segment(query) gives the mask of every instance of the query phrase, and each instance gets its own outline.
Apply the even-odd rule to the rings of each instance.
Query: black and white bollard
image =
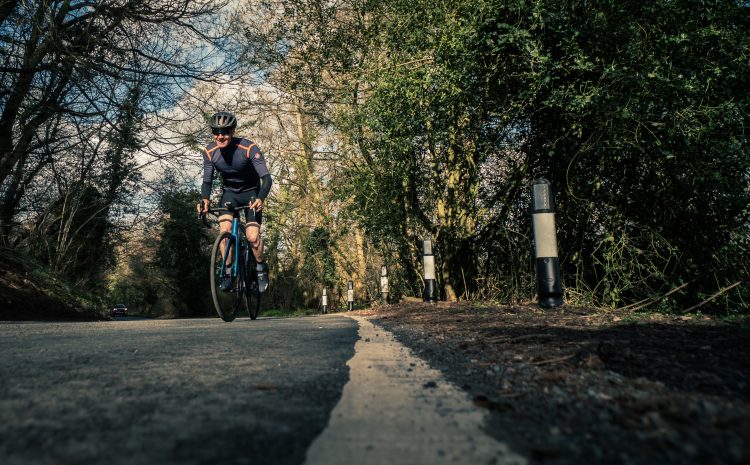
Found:
[[[322,292],[322,313],[327,315],[328,298],[327,294],[327,290],[324,288]]]
[[[536,274],[538,297],[538,302],[541,307],[555,307],[563,305],[563,295],[558,256],[555,221],[555,209],[554,198],[550,182],[544,178],[539,178],[534,181],[532,189],[532,221],[534,252],[536,267]]]
[[[384,264],[381,268],[380,284],[381,292],[381,298],[382,304],[387,305],[388,303],[389,284],[388,282],[387,269]]]
[[[432,242],[431,238],[423,241],[423,256],[424,278],[424,291],[423,300],[426,302],[437,302],[438,299],[435,270],[435,258],[433,253]]]
[[[348,310],[350,311],[354,310],[354,290],[353,281],[350,280],[348,283],[347,298],[347,302]]]

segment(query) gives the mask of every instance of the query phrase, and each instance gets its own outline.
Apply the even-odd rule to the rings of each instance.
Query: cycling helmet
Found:
[[[237,120],[235,116],[231,113],[222,111],[216,113],[211,117],[209,125],[210,125],[211,129],[234,129],[237,125]]]

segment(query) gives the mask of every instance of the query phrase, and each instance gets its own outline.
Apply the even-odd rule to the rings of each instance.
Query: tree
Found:
[[[576,275],[595,292],[595,301],[613,306],[624,300],[635,300],[691,282],[683,302],[696,302],[700,295],[740,279],[730,257],[723,255],[735,232],[746,230],[748,219],[750,159],[745,131],[749,121],[750,99],[741,89],[748,85],[748,62],[741,58],[749,44],[750,11],[732,1],[704,2],[698,11],[691,1],[639,3],[626,1],[571,6],[544,2],[536,21],[537,67],[527,77],[537,83],[526,96],[532,101],[526,149],[533,172],[547,175],[560,187],[561,241],[566,244],[563,260],[568,275]]]
[[[10,231],[12,215],[17,209],[25,193],[29,199],[28,213],[36,215],[35,224],[26,244],[46,263],[73,280],[89,284],[100,282],[101,274],[107,267],[115,232],[113,209],[115,204],[124,202],[138,177],[133,156],[141,146],[137,136],[141,117],[139,94],[137,85],[123,105],[112,126],[103,132],[101,127],[78,129],[79,141],[71,147],[66,143],[56,156],[48,155],[37,164],[32,177],[24,173],[24,191],[11,184],[8,188],[3,209],[7,223],[3,225]],[[35,189],[34,183],[39,184],[41,179],[47,182],[41,191]],[[47,203],[50,196],[57,196],[55,201]],[[14,176],[13,182],[20,180],[22,176]]]
[[[158,230],[158,242],[154,263],[160,272],[162,288],[159,292],[162,301],[169,300],[179,316],[203,316],[214,313],[210,299],[209,268],[210,255],[209,253],[212,242],[195,216],[195,204],[200,195],[198,191],[174,191],[163,193],[159,203],[159,212],[162,218]]]
[[[741,249],[748,225],[747,95],[740,90],[747,87],[748,9],[732,1],[704,2],[696,15],[693,1],[638,4],[634,2],[566,3],[514,1],[430,2],[327,3],[288,0],[282,3],[285,14],[250,34],[253,55],[273,64],[267,67],[287,84],[283,89],[303,100],[319,126],[334,128],[338,136],[334,182],[324,185],[344,207],[335,216],[355,220],[384,254],[395,254],[418,286],[418,240],[431,233],[437,240],[442,261],[440,281],[448,298],[487,294],[490,281],[509,287],[494,294],[528,299],[529,256],[529,187],[536,176],[547,176],[558,190],[561,258],[567,288],[585,303],[613,306],[658,295],[685,283],[691,284],[681,298],[685,304],[748,277],[725,253]],[[492,275],[510,275],[498,281]]]
[[[211,75],[203,70],[220,71],[226,67],[208,67],[209,63],[216,62],[216,52],[192,47],[192,41],[217,39],[219,35],[207,17],[221,10],[223,3],[205,1],[157,2],[139,0],[91,2],[59,0],[40,0],[31,2],[7,2],[0,11],[0,46],[3,58],[0,75],[0,184],[5,192],[3,208],[4,219],[14,215],[22,185],[28,185],[31,180],[23,180],[10,174],[24,172],[47,146],[58,142],[44,139],[48,135],[43,129],[51,120],[84,129],[97,126],[114,128],[121,120],[121,111],[137,92],[138,111],[147,108],[154,112],[174,102],[175,86]],[[64,128],[55,135],[78,137],[77,131]],[[147,129],[141,124],[138,129]]]
[[[91,2],[59,0],[37,0],[29,2],[4,2],[0,8],[0,137],[0,241],[4,246],[27,247],[73,281],[102,289],[101,273],[108,267],[114,241],[127,219],[124,215],[138,190],[142,165],[146,156],[167,157],[172,153],[154,153],[150,146],[163,147],[160,134],[167,122],[159,112],[174,104],[183,86],[195,80],[225,81],[219,74],[232,68],[233,60],[221,60],[224,50],[219,43],[225,32],[227,22],[210,20],[221,16],[226,2],[148,2],[141,0]]]

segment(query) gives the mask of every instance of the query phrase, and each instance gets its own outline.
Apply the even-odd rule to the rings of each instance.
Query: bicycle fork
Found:
[[[241,246],[241,240],[239,236],[239,222],[236,218],[233,222],[231,233],[234,239],[226,238],[225,250],[223,256],[225,272],[228,272],[232,278],[237,277],[237,284],[236,291],[242,291],[245,287],[244,279],[247,276],[248,250],[240,250]],[[227,269],[226,263],[230,257],[229,253],[233,253],[233,262],[230,269]],[[233,241],[232,251],[229,250],[230,246],[230,241]],[[245,269],[240,269],[240,263],[243,263]],[[244,260],[240,261],[241,255]]]

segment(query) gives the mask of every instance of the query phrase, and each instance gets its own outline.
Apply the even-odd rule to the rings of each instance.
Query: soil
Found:
[[[537,464],[750,464],[750,326],[746,323],[730,323],[709,317],[624,314],[593,309],[566,307],[544,310],[534,306],[495,306],[467,303],[440,303],[404,302],[357,312],[394,333],[399,340],[445,374],[447,379],[466,390],[477,405],[489,411],[488,432]]]

